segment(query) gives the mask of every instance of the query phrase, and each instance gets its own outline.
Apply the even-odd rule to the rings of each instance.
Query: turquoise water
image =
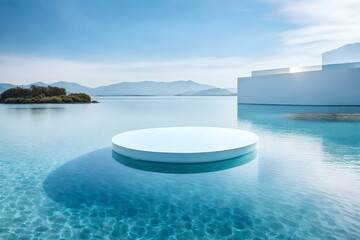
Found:
[[[348,122],[314,121],[292,120],[287,115],[296,112],[360,112],[360,108],[288,107],[262,106],[238,106],[234,97],[109,97],[98,99],[101,104],[71,105],[0,105],[0,239],[230,239],[359,239],[360,233],[360,123]],[[207,166],[188,167],[179,171],[167,166],[156,166],[132,165],[125,159],[114,157],[111,148],[111,137],[120,132],[140,128],[183,125],[190,126],[209,126],[236,127],[257,133],[260,138],[258,151],[251,156],[236,161]]]

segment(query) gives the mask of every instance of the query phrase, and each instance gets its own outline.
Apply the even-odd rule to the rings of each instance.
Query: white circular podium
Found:
[[[164,128],[154,128],[137,130],[121,133],[112,138],[113,150],[119,154],[134,159],[155,162],[178,163],[198,163],[219,161],[237,157],[255,151],[258,139],[257,135],[248,131],[230,128],[208,127],[166,127]]]

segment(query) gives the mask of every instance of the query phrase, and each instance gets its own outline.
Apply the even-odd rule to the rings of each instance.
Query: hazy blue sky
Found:
[[[51,82],[63,80],[74,81],[91,86],[103,85],[123,81],[158,80],[166,81],[185,79],[222,86],[235,87],[236,77],[247,75],[252,69],[320,64],[320,53],[347,43],[360,41],[360,1],[356,0],[329,1],[321,0],[255,0],[249,1],[221,0],[77,0],[50,1],[46,0],[1,0],[0,5],[0,82],[23,83],[38,81]]]

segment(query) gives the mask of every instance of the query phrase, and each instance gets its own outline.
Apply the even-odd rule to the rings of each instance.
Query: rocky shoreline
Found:
[[[288,117],[293,119],[300,120],[318,120],[337,121],[353,121],[360,122],[360,113],[295,113],[297,114],[292,114],[288,115]]]

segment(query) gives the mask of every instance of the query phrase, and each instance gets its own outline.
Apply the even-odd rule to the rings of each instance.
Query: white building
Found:
[[[360,63],[345,63],[341,64],[335,64],[292,69],[288,68],[258,71],[253,71],[251,77],[238,78],[238,103],[243,104],[270,104],[293,105],[360,105]]]

